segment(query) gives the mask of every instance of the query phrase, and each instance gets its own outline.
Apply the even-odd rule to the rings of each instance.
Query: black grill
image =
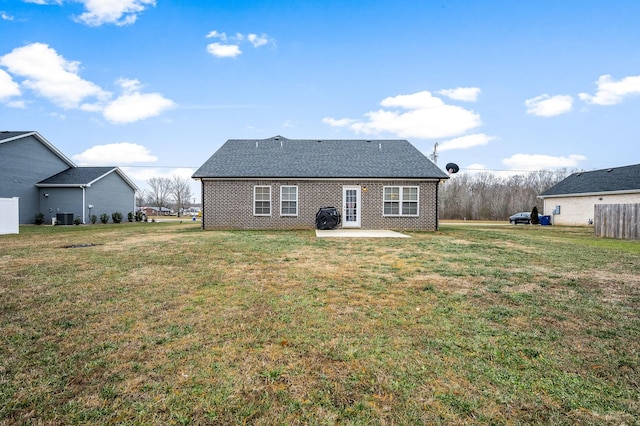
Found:
[[[340,224],[341,220],[340,214],[335,207],[323,207],[319,209],[316,215],[316,228],[322,230],[334,229]]]

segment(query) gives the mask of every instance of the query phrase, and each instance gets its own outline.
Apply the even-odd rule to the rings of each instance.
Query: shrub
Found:
[[[531,213],[530,220],[531,224],[537,225],[538,223],[539,225],[539,216],[538,211],[536,206],[534,206]]]
[[[102,213],[100,217],[101,222],[104,224],[108,223],[109,217],[109,215],[105,213]]]
[[[77,226],[81,224],[82,222],[82,218],[78,216],[76,218],[75,216],[73,223]]]
[[[121,212],[115,212],[111,215],[113,222],[114,223],[121,223],[123,216]]]
[[[90,217],[90,220],[92,224],[95,224],[97,220],[97,216],[94,214],[93,213]]]
[[[143,219],[143,215],[142,211],[136,211],[135,214],[135,221],[138,222],[142,221]]]
[[[133,212],[129,212],[127,216],[128,220],[128,222],[133,222],[134,220],[134,216]]]
[[[37,213],[35,216],[35,224],[38,225],[42,225],[44,222],[44,214],[42,213]]]

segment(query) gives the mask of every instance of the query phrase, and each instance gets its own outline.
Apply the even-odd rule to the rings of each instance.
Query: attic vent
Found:
[[[607,170],[607,172],[611,172],[613,169],[612,170],[611,168]]]
[[[321,140],[317,140],[318,143],[321,143],[323,141]]]
[[[581,176],[581,173],[577,173],[576,176],[576,177]]]
[[[278,141],[281,139],[279,138],[281,137],[277,136],[273,138],[275,139],[274,140]]]
[[[367,143],[371,143],[371,140],[366,140]]]

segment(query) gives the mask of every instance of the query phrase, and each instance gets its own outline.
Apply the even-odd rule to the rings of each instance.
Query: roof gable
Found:
[[[541,194],[541,198],[562,195],[599,193],[614,192],[640,191],[640,164],[592,171],[574,173],[547,190]]]
[[[233,139],[226,142],[194,173],[193,178],[424,178],[447,179],[448,175],[441,170],[408,141],[404,140],[334,140],[288,139],[281,136],[276,136],[266,139]]]
[[[13,141],[32,136],[36,139],[41,143],[70,167],[77,167],[72,161],[41,135],[37,132],[33,131],[0,131],[0,144],[8,142]]]

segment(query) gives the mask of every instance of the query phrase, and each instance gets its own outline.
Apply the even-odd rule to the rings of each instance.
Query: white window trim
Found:
[[[383,187],[382,202],[382,212],[384,217],[419,217],[420,209],[420,186],[407,186],[389,185]],[[406,202],[415,202],[416,204],[416,214],[403,214],[403,202],[405,202],[403,199],[403,188],[415,188],[417,193],[416,200],[406,200]],[[384,206],[385,202],[398,202],[399,210],[399,214],[385,214],[384,210]],[[386,188],[399,188],[399,200],[389,200],[385,199]]]
[[[273,208],[272,203],[272,193],[271,186],[269,185],[255,185],[253,191],[253,215],[255,216],[268,217],[272,215]],[[259,215],[256,211],[256,202],[259,201],[267,201],[265,200],[256,200],[256,192],[257,188],[269,188],[269,200],[268,198],[269,206],[269,214],[259,213]]]
[[[281,185],[280,188],[280,215],[283,216],[294,217],[298,216],[299,208],[299,204],[298,200],[299,196],[299,190],[297,185]],[[283,188],[295,188],[295,200],[283,200],[282,194],[283,192]],[[283,213],[283,202],[286,201],[295,201],[295,213]]]

